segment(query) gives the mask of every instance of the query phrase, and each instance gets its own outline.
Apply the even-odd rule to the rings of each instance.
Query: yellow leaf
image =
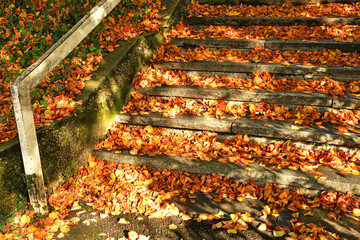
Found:
[[[299,130],[300,128],[300,127],[295,125],[291,125],[291,129],[295,130]]]
[[[89,163],[89,167],[92,168],[96,165],[95,162],[91,161]]]
[[[182,217],[182,219],[186,221],[187,220],[191,220],[192,219],[189,215],[183,214]]]
[[[250,168],[245,168],[246,171],[252,171],[252,169]]]
[[[286,234],[286,232],[282,230],[280,231],[273,231],[273,235],[276,237],[281,237]]]
[[[291,232],[287,234],[290,234],[288,235],[294,238],[297,238],[298,236],[296,233],[292,232]]]
[[[171,224],[167,227],[170,227],[168,228],[173,230],[178,228],[179,227],[174,224]]]
[[[142,181],[136,181],[135,180],[134,185],[137,186],[143,185],[144,182]]]
[[[58,212],[52,212],[47,216],[51,219],[55,219],[58,218]]]
[[[115,173],[111,172],[113,173],[110,173],[110,179],[114,181],[116,180],[116,176]]]
[[[131,239],[137,239],[138,238],[138,234],[134,231],[130,231],[129,233],[128,231],[128,237]]]
[[[154,132],[153,131],[153,127],[150,125],[149,125],[145,127],[144,130],[150,133]]]
[[[266,231],[267,227],[266,224],[263,223],[258,226],[258,230],[262,231]]]
[[[314,213],[310,211],[306,213],[305,212],[304,216],[313,216],[314,214]]]
[[[223,222],[219,222],[213,225],[217,228],[221,228],[223,224],[221,223]]]
[[[237,234],[237,230],[235,229],[227,229],[227,232],[233,234]]]
[[[359,217],[360,215],[360,209],[358,208],[354,208],[353,211],[354,216]]]
[[[60,227],[60,231],[63,233],[66,233],[70,231],[70,227],[68,225],[64,225]]]
[[[120,218],[118,222],[118,223],[123,224],[130,224],[130,223],[128,220],[127,222],[125,218]]]
[[[25,214],[21,216],[21,220],[20,220],[23,225],[30,223],[31,220],[29,216]]]
[[[46,117],[49,117],[53,115],[55,113],[53,111],[49,110],[45,110],[45,112],[44,113]]]
[[[264,207],[262,211],[265,215],[269,215],[271,212],[271,210],[269,206],[268,205],[264,206]]]
[[[352,88],[350,89],[352,93],[356,93],[359,92],[360,88],[359,86],[352,86],[354,87],[350,87]]]
[[[58,226],[56,225],[52,225],[49,230],[51,233],[57,232],[58,230]]]

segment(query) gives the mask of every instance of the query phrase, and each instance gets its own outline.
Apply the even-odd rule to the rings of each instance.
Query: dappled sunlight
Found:
[[[283,91],[295,91],[307,93],[317,92],[330,94],[334,96],[344,96],[345,93],[355,94],[360,93],[360,80],[355,80],[349,79],[348,81],[344,82],[334,80],[330,77],[324,77],[319,80],[311,79],[283,78],[277,78],[273,75],[267,72],[258,72],[252,73],[252,76],[245,78],[237,78],[224,76],[220,77],[216,75],[202,76],[203,75],[189,76],[186,71],[160,69],[149,67],[134,78],[133,83],[136,89],[147,87],[154,87],[163,85],[172,86],[195,86],[207,88],[232,88],[239,91],[254,90]]]
[[[268,39],[297,40],[321,40],[344,41],[352,42],[353,41],[360,41],[360,26],[351,25],[339,26],[316,26],[312,27],[308,26],[262,26],[254,25],[243,27],[222,26],[207,26],[202,29],[195,29],[190,26],[185,26],[182,22],[172,28],[169,35],[172,38],[182,38],[186,37],[199,38],[213,38],[236,39]]]
[[[356,52],[343,52],[337,49],[323,49],[319,51],[273,50],[260,46],[254,47],[248,50],[241,51],[228,48],[223,48],[219,50],[210,49],[203,46],[186,49],[173,45],[169,41],[161,44],[153,58],[153,62],[162,62],[166,61],[171,62],[182,62],[205,61],[230,62],[243,63],[277,63],[287,66],[296,65],[319,66],[335,66],[356,67],[360,66],[360,53]]]
[[[330,236],[338,240],[337,235],[327,231],[320,225],[298,221],[299,215],[296,211],[307,210],[307,214],[311,213],[311,208],[323,208],[335,217],[340,217],[339,213],[349,214],[355,216],[360,216],[360,201],[350,194],[325,191],[316,198],[309,198],[298,190],[283,189],[274,184],[268,183],[264,186],[258,186],[254,182],[246,183],[237,183],[229,178],[217,175],[195,174],[173,170],[163,169],[154,169],[144,166],[111,163],[89,156],[88,165],[80,168],[76,177],[68,179],[64,185],[55,190],[53,194],[49,196],[49,203],[53,210],[45,217],[36,217],[34,211],[24,210],[22,214],[17,216],[14,223],[7,225],[7,231],[4,235],[0,233],[0,237],[11,238],[20,233],[29,239],[60,237],[69,232],[71,225],[79,223],[79,217],[66,218],[70,211],[81,210],[82,203],[106,214],[115,215],[126,213],[142,214],[154,218],[164,218],[172,216],[179,216],[185,221],[193,220],[200,221],[218,220],[213,223],[213,229],[224,228],[230,233],[236,233],[240,230],[246,230],[249,223],[253,222],[255,218],[262,223],[259,227],[259,231],[273,231],[275,236],[296,235],[308,236],[314,239],[320,239],[321,235]],[[202,193],[210,196],[214,202],[221,202],[226,199],[234,201],[242,201],[248,198],[260,200],[266,203],[259,210],[262,214],[258,217],[248,212],[235,212],[227,216],[223,213],[213,214],[202,214],[190,216],[184,209],[180,210],[173,202],[187,202],[192,205],[196,203],[196,193]],[[271,215],[279,215],[288,210],[293,211],[292,227],[277,226],[268,221],[267,217]],[[127,224],[125,219],[120,219],[119,224]],[[168,228],[177,229],[175,225]],[[308,227],[311,231],[306,230]]]
[[[134,92],[132,95],[132,100],[127,103],[123,108],[123,112],[135,114],[162,113],[162,117],[168,117],[172,118],[184,114],[201,115],[207,118],[211,117],[215,117],[219,119],[235,119],[243,117],[249,117],[253,119],[272,119],[297,124],[290,127],[293,129],[299,129],[310,126],[315,125],[321,128],[325,128],[321,123],[328,122],[340,125],[339,133],[345,133],[349,132],[360,133],[360,129],[358,127],[360,119],[360,110],[330,109],[323,114],[311,106],[298,106],[291,108],[285,106],[272,103],[258,102],[238,102],[219,100],[208,100],[190,99],[178,97],[162,97],[150,96],[143,94]]]
[[[281,5],[269,4],[271,5],[247,5],[241,3],[237,5],[218,5],[200,4],[196,2],[190,5],[189,4],[187,17],[212,16],[251,17],[331,17],[336,16],[351,17],[360,15],[360,6],[358,3],[348,4],[337,3],[321,4],[314,4],[294,5],[285,3]]]
[[[298,147],[289,141],[283,142],[268,143],[256,142],[250,140],[247,135],[237,134],[234,140],[228,140],[222,141],[218,140],[219,135],[215,133],[205,132],[191,135],[178,133],[178,132],[149,126],[145,127],[135,127],[119,124],[114,124],[107,134],[107,138],[96,146],[96,150],[114,150],[116,151],[129,150],[131,155],[141,155],[158,156],[162,155],[187,157],[189,160],[196,159],[203,161],[205,165],[207,161],[218,161],[223,164],[232,163],[236,163],[246,167],[249,163],[257,162],[263,164],[268,164],[267,169],[272,170],[276,168],[288,168],[294,170],[300,170],[304,172],[309,172],[326,180],[326,178],[319,169],[320,166],[337,169],[344,173],[351,173],[355,175],[359,175],[360,163],[360,150],[352,153],[332,148],[328,151],[322,150],[309,150]],[[251,171],[251,167],[245,170]]]

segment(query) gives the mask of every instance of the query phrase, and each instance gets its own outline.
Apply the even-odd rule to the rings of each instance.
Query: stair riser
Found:
[[[303,128],[293,128],[294,124],[282,121],[278,121],[270,119],[250,119],[245,117],[236,119],[237,120],[210,118],[205,118],[201,116],[191,115],[182,115],[175,118],[166,118],[156,112],[144,115],[117,114],[114,121],[124,124],[137,125],[151,125],[157,127],[163,127],[184,129],[210,131],[234,134],[246,134],[259,137],[274,137],[282,139],[315,143],[351,147],[356,147],[360,146],[360,139],[359,134],[352,133],[347,135],[337,133],[337,128],[332,124],[323,124],[327,129],[321,129],[315,125]]]
[[[301,76],[305,79],[319,79],[320,77],[331,76],[334,80],[343,81],[350,79],[360,79],[360,67],[347,68],[341,67],[331,67],[323,66],[319,67],[315,66],[305,66],[297,65],[287,66],[279,64],[269,63],[243,63],[221,62],[221,63],[213,61],[209,62],[203,62],[197,61],[195,62],[184,62],[180,63],[176,62],[170,62],[154,63],[154,65],[160,69],[182,70],[187,71],[219,72],[245,73],[262,72],[268,72],[271,74],[276,74],[284,76]]]
[[[269,102],[281,105],[286,105],[290,107],[306,105],[309,106],[314,106],[331,107],[332,103],[332,97],[326,94],[315,93],[311,94],[292,92],[249,91],[238,91],[220,88],[215,89],[211,89],[192,87],[165,87],[149,88],[142,88],[136,92],[151,96],[168,97],[178,97],[196,99],[209,99],[242,102]]]

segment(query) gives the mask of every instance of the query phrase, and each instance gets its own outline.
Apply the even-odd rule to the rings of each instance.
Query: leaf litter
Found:
[[[93,208],[106,214],[116,215],[132,212],[141,215],[158,218],[165,218],[171,216],[183,216],[183,219],[191,219],[188,214],[174,205],[174,201],[184,198],[188,201],[186,195],[197,193],[210,194],[214,200],[219,201],[226,199],[236,200],[237,199],[250,198],[264,201],[271,210],[280,214],[287,209],[295,212],[301,209],[321,208],[335,214],[346,214],[357,216],[360,206],[360,200],[349,193],[345,193],[330,191],[324,191],[317,197],[309,198],[298,189],[292,190],[281,188],[275,184],[268,183],[264,186],[255,185],[254,181],[241,183],[236,182],[227,177],[220,176],[214,173],[210,175],[202,174],[192,174],[180,171],[165,169],[151,169],[150,167],[124,164],[119,164],[103,161],[89,155],[88,165],[79,168],[77,176],[67,180],[65,184],[57,189],[48,198],[50,206],[54,209],[47,216],[39,217],[32,211],[26,209],[16,217],[14,223],[7,224],[7,233],[0,233],[1,239],[50,239],[56,236],[63,236],[69,232],[71,225],[80,222],[78,217],[65,219],[72,207],[78,202],[91,203]],[[304,223],[299,221],[295,217],[290,228],[278,226],[265,221],[267,231],[273,232],[275,236],[290,236],[299,235],[302,239],[308,237],[312,239],[322,239],[326,237],[330,239],[339,239],[338,235],[325,230],[323,226],[312,223]],[[219,219],[221,224],[215,222],[213,228],[225,228],[229,234],[235,234],[239,230],[247,229],[247,225],[255,219],[250,213],[232,213],[228,219],[222,215],[202,214],[192,219],[199,221]],[[126,239],[139,239],[140,234],[133,232],[134,238]],[[116,180],[110,179],[110,173],[116,174]],[[261,229],[265,229],[262,225]]]

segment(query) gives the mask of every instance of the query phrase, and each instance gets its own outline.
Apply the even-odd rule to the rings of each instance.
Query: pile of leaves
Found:
[[[289,141],[285,142],[266,143],[251,141],[247,135],[240,134],[236,135],[234,140],[227,139],[223,141],[219,141],[219,137],[216,133],[204,132],[192,135],[183,134],[172,131],[167,131],[161,128],[155,128],[148,126],[144,128],[140,127],[132,127],[121,124],[114,124],[108,133],[106,139],[96,146],[95,150],[129,150],[132,155],[145,155],[154,156],[158,155],[177,156],[187,157],[189,160],[196,159],[203,161],[211,161],[215,160],[224,163],[234,162],[246,167],[249,163],[256,162],[271,165],[267,168],[272,171],[275,167],[284,168],[289,168],[295,170],[299,169],[304,172],[309,172],[317,176],[322,176],[323,174],[318,168],[323,166],[340,170],[340,173],[351,173],[354,175],[359,175],[360,167],[360,150],[352,153],[332,148],[328,151],[324,150],[309,150],[298,147]]]
[[[171,201],[186,201],[190,198],[195,199],[194,193],[210,194],[215,202],[228,199],[241,201],[246,198],[257,199],[266,202],[263,212],[266,225],[264,230],[272,231],[277,235],[301,236],[302,239],[308,236],[312,239],[324,239],[321,237],[328,236],[338,240],[338,235],[326,231],[323,227],[311,223],[307,224],[300,222],[296,213],[291,221],[292,228],[273,225],[265,219],[268,214],[279,214],[288,209],[295,212],[301,209],[322,208],[329,211],[329,216],[341,217],[339,214],[349,214],[355,216],[360,216],[360,201],[348,193],[325,191],[315,198],[309,198],[298,190],[283,189],[275,184],[268,183],[264,186],[258,186],[253,182],[238,183],[227,177],[220,176],[216,174],[192,174],[175,170],[161,169],[155,170],[145,166],[141,166],[111,163],[89,156],[88,165],[80,168],[76,177],[68,179],[66,183],[55,191],[49,198],[49,202],[53,209],[47,216],[38,217],[33,212],[26,210],[16,218],[15,223],[9,223],[5,234],[0,233],[0,237],[7,239],[35,238],[50,239],[54,236],[60,237],[69,230],[69,225],[75,224],[80,220],[76,217],[69,220],[63,220],[70,210],[79,209],[79,202],[84,201],[95,209],[114,215],[124,212],[132,212],[158,218],[165,218],[169,216],[181,216],[185,221],[193,218],[177,208]],[[214,224],[214,228],[223,227],[228,229],[233,228],[230,232],[237,233],[236,229],[244,229],[247,222],[254,220],[249,213],[234,213],[230,219],[223,219],[225,224]],[[217,216],[201,214],[196,220],[203,220],[220,219]],[[235,220],[241,224],[242,228],[234,224]]]
[[[82,1],[76,0],[68,0],[64,1],[54,0],[41,1],[27,0],[23,1],[5,0],[0,3],[0,98],[0,143],[5,142],[14,137],[17,133],[9,86],[24,70],[34,62],[57,41],[91,9],[99,1],[93,0]],[[82,104],[74,99],[81,94],[80,90],[85,86],[85,81],[91,77],[91,72],[96,70],[101,59],[115,48],[118,40],[126,39],[137,36],[145,32],[153,31],[159,28],[159,17],[158,13],[161,8],[161,1],[145,0],[141,1],[125,0],[120,3],[112,12],[76,49],[49,74],[31,94],[32,98],[35,120],[37,128],[49,125],[53,121],[69,115],[76,105]]]
[[[343,41],[351,42],[356,41],[360,41],[360,26],[351,25],[323,26],[276,26],[278,25],[270,26],[265,26],[253,25],[235,28],[235,27],[222,25],[218,26],[206,26],[202,29],[195,29],[190,26],[185,26],[182,21],[180,24],[172,27],[169,36],[172,38],[183,38],[187,37],[196,38],[214,38],[237,39],[270,39],[293,40],[320,40]]]
[[[330,77],[324,77],[319,80],[311,79],[300,79],[294,78],[290,79],[286,78],[276,78],[267,72],[254,72],[251,77],[244,78],[240,78],[224,76],[220,77],[216,75],[202,76],[203,75],[189,76],[186,71],[161,69],[150,67],[145,70],[143,70],[133,79],[133,83],[136,89],[165,85],[172,86],[196,86],[206,88],[231,88],[239,91],[252,90],[285,91],[295,91],[307,93],[315,92],[326,93],[335,97],[340,96],[344,96],[345,93],[355,94],[360,92],[360,80],[349,80],[345,82],[342,82],[334,80]]]
[[[168,41],[161,44],[158,49],[156,54],[154,56],[153,61],[158,62],[168,61],[175,62],[207,61],[228,62],[236,62],[245,63],[249,62],[256,63],[279,63],[287,66],[290,65],[311,65],[338,66],[355,67],[360,65],[360,53],[354,52],[342,52],[338,49],[332,50],[328,49],[324,49],[320,51],[270,50],[261,46],[257,46],[245,51],[240,51],[223,48],[220,50],[212,50],[203,46],[199,47],[186,49],[173,45]]]
[[[271,119],[293,123],[298,125],[309,126],[315,124],[320,127],[324,128],[321,121],[342,125],[341,131],[346,132],[346,129],[359,134],[360,130],[357,126],[360,121],[360,110],[335,109],[322,114],[310,106],[305,107],[299,106],[292,109],[272,103],[258,102],[246,102],[242,103],[220,100],[202,100],[186,99],[179,97],[160,97],[150,96],[134,92],[132,95],[132,99],[127,105],[122,108],[124,112],[139,114],[154,112],[162,113],[163,116],[172,118],[184,114],[202,115],[205,117],[214,117],[223,119],[230,115],[229,119],[234,119],[244,117],[249,117],[252,119]]]
[[[194,2],[194,4],[189,5],[188,9],[187,16],[191,17],[214,16],[225,16],[248,17],[292,17],[290,18],[299,17],[331,17],[335,16],[348,17],[356,17],[360,16],[360,3],[344,4],[339,3],[319,4],[313,4],[295,5],[289,4],[277,5],[273,4],[269,5],[256,5],[258,6],[244,4],[234,5],[219,5],[199,4],[198,2]]]

